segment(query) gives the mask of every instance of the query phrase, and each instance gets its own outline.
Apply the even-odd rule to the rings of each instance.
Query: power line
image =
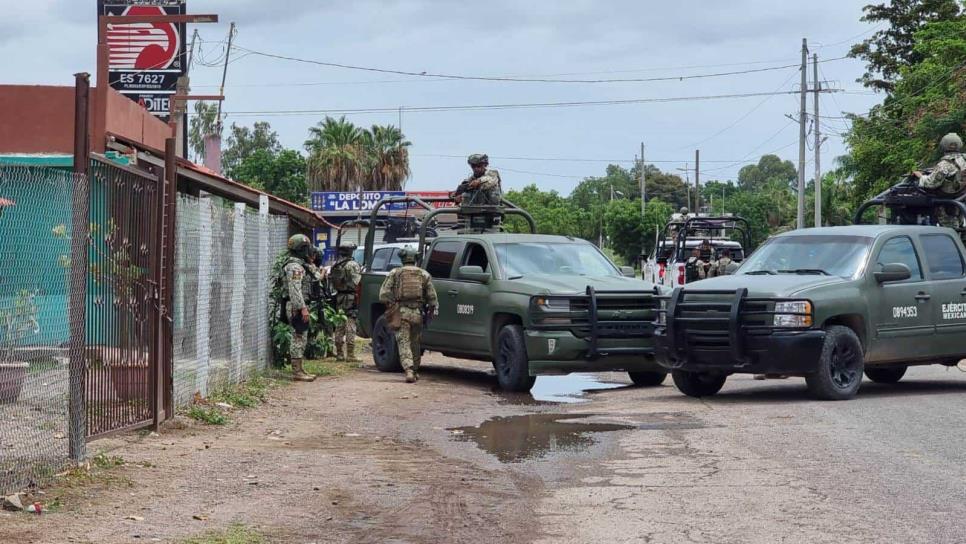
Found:
[[[668,97],[612,100],[555,102],[491,104],[485,105],[470,105],[406,107],[406,113],[419,112],[474,111],[517,109],[552,108],[595,106],[609,106],[637,104],[703,101],[737,98],[746,98],[779,95],[797,94],[797,90],[796,91],[772,92],[743,93],[682,97]],[[302,110],[275,110],[226,112],[226,115],[245,116],[286,116],[336,114],[394,113],[398,111],[398,106],[391,107],[336,109]]]
[[[416,77],[461,80],[502,82],[545,83],[576,83],[587,84],[610,83],[677,81],[748,74],[793,68],[797,64],[791,64],[761,68],[705,74],[682,75],[647,78],[576,79],[532,78],[525,78],[505,76],[475,76],[459,74],[433,73],[424,71],[420,72],[362,66],[300,58],[254,50],[235,45],[233,47],[249,54],[269,58],[336,68],[379,73],[411,76]],[[844,59],[848,57],[829,59],[827,62]]]
[[[489,159],[503,161],[510,160],[529,161],[552,162],[604,163],[611,164],[633,164],[634,160],[625,158],[613,159],[591,158],[538,157],[504,156],[493,155],[489,155]],[[466,159],[466,155],[448,154],[425,154],[415,153],[410,156],[422,157]],[[656,160],[647,159],[644,163],[651,164],[680,164],[684,162],[692,160],[691,158],[670,160],[666,159]],[[702,162],[717,163],[734,163],[735,159],[721,160],[708,160],[702,159]]]

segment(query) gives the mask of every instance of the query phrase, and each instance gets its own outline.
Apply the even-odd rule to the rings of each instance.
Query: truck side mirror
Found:
[[[902,281],[911,278],[911,271],[909,267],[902,263],[890,263],[882,265],[881,270],[874,272],[874,276],[877,282],[880,283]]]
[[[628,277],[632,278],[635,277],[635,271],[633,267],[627,266],[622,266],[620,269],[621,273],[624,277]]]
[[[461,266],[458,271],[458,279],[463,280],[486,284],[490,282],[491,276],[489,273],[484,271],[482,267],[478,266]]]

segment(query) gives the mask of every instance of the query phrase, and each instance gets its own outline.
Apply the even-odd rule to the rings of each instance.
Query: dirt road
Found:
[[[77,543],[173,542],[239,521],[273,542],[717,542],[958,542],[966,532],[966,453],[963,448],[966,377],[954,370],[916,368],[896,387],[865,383],[858,399],[843,404],[808,401],[802,380],[764,381],[735,376],[720,395],[703,401],[683,397],[671,386],[636,390],[622,374],[599,375],[606,385],[587,377],[538,379],[537,398],[496,393],[488,365],[453,361],[431,354],[419,385],[405,385],[399,377],[364,368],[344,377],[279,388],[267,405],[246,412],[225,428],[197,427],[95,442],[91,449],[107,449],[127,462],[115,471],[120,482],[92,486],[58,512],[38,517],[9,514],[0,515],[0,542]],[[580,396],[574,389],[602,388]]]

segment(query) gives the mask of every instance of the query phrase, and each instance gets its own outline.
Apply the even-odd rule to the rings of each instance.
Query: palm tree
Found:
[[[402,190],[406,180],[411,174],[409,163],[408,147],[412,144],[405,137],[399,128],[389,125],[385,126],[373,125],[370,130],[363,133],[363,141],[366,152],[368,179],[367,189],[377,191],[391,191]]]
[[[337,120],[328,116],[316,126],[309,129],[310,137],[305,143],[305,147],[309,154],[307,174],[309,189],[313,191],[353,191],[365,185],[367,163],[363,136],[364,132],[343,117]]]

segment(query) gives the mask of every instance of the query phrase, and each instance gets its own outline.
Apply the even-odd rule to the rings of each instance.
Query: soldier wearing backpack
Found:
[[[287,244],[288,252],[287,260],[282,270],[282,278],[284,282],[283,299],[285,303],[282,316],[294,330],[290,346],[290,355],[293,374],[293,379],[300,381],[314,381],[316,377],[305,373],[303,365],[303,361],[310,321],[309,308],[313,295],[313,283],[317,280],[308,261],[313,259],[313,246],[306,235],[298,234],[290,237]]]
[[[386,313],[390,328],[395,331],[400,361],[405,373],[407,383],[417,382],[421,356],[420,339],[422,327],[429,323],[425,322],[437,313],[438,307],[437,295],[429,273],[415,265],[417,252],[408,246],[398,252],[403,266],[392,270],[382,284],[379,295],[380,302],[386,305]]]
[[[359,362],[355,355],[356,319],[358,315],[357,296],[357,288],[361,280],[361,266],[352,259],[352,253],[357,247],[354,243],[345,242],[338,247],[338,260],[330,269],[328,279],[331,291],[335,293],[336,309],[342,310],[347,317],[346,322],[337,327],[334,334],[337,360]]]

